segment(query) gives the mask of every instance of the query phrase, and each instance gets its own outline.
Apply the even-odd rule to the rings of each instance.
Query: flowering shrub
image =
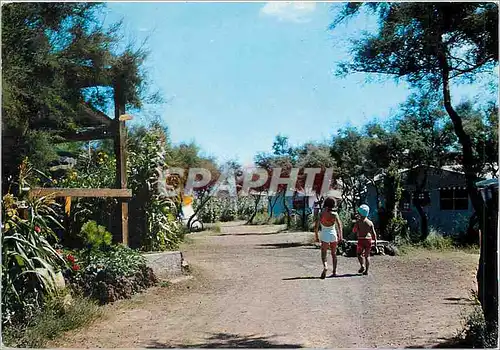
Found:
[[[232,221],[237,218],[237,205],[233,199],[221,198],[211,198],[209,202],[202,208],[198,214],[202,222],[206,223],[225,222]],[[195,208],[199,205],[199,201],[195,199],[194,208]]]
[[[97,300],[102,304],[124,298],[129,298],[132,294],[149,287],[153,285],[157,282],[156,278],[151,269],[147,267],[144,257],[138,252],[122,245],[117,245],[100,250],[98,249],[87,249],[66,254],[65,257],[71,267],[65,271],[65,277],[75,291],[81,293],[85,296],[91,297]]]

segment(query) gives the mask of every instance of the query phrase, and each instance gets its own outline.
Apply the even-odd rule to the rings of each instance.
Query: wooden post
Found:
[[[114,145],[116,161],[116,184],[117,188],[123,189],[127,188],[126,154],[126,133],[125,120],[122,120],[121,116],[125,114],[125,99],[119,82],[115,84],[114,89],[115,119],[114,118],[115,128],[115,132]],[[122,242],[123,244],[128,246],[128,203],[122,200],[119,205],[118,210],[118,216],[120,219],[120,227]]]

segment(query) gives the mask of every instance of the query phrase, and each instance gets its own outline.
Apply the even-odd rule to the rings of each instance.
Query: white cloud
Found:
[[[301,23],[307,22],[311,19],[307,16],[315,11],[316,7],[316,2],[283,2],[268,2],[262,7],[260,11],[261,15],[264,15],[278,18],[281,21],[285,21]]]

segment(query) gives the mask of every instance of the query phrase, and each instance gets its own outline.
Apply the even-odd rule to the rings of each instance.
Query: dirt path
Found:
[[[275,233],[276,227],[265,226],[223,226],[222,234],[193,236],[193,242],[182,247],[187,259],[194,270],[194,280],[166,288],[156,287],[130,301],[121,302],[109,307],[107,317],[82,330],[71,332],[51,346],[66,347],[162,347],[326,347],[330,348],[353,347],[385,347],[428,346],[454,334],[460,326],[460,315],[467,304],[468,292],[474,286],[474,271],[478,256],[462,253],[422,253],[417,256],[391,257],[373,257],[371,276],[356,276],[358,266],[356,258],[339,258],[338,273],[342,276],[323,280],[318,279],[321,269],[319,250],[308,244],[313,236],[308,233]]]

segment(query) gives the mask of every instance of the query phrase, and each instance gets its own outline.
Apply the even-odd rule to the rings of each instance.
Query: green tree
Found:
[[[343,202],[347,203],[347,209],[354,212],[363,200],[362,195],[365,185],[363,164],[366,162],[367,148],[367,138],[355,128],[350,127],[339,131],[337,136],[333,140],[331,150],[331,155],[335,162],[338,168],[338,177],[342,184],[342,192]]]
[[[55,157],[53,138],[62,132],[73,131],[88,124],[83,115],[83,105],[98,109],[112,103],[112,89],[106,88],[121,84],[121,96],[130,107],[140,107],[142,102],[147,96],[145,73],[141,66],[146,56],[144,49],[134,50],[130,46],[120,52],[115,49],[121,38],[119,34],[120,25],[116,24],[106,29],[101,26],[97,15],[104,4],[98,3],[37,3],[23,2],[2,5],[2,59],[3,63],[2,78],[2,123],[3,191],[8,187],[10,178],[16,178],[20,161],[26,156],[33,159],[40,169]],[[34,140],[38,143],[37,147],[32,147]]]
[[[408,175],[405,180],[407,184],[411,184],[415,186],[415,190],[412,197],[413,202],[420,217],[420,226],[421,240],[425,240],[429,234],[428,219],[423,208],[427,204],[425,196],[421,196],[426,188],[430,167],[440,167],[449,163],[447,151],[451,145],[451,135],[443,128],[445,113],[440,103],[441,101],[428,94],[419,95],[414,93],[402,106],[401,111],[397,121],[396,131],[402,141],[404,152],[400,155],[401,159],[400,164],[409,169]]]
[[[450,86],[452,80],[461,78],[473,81],[476,74],[480,72],[492,72],[493,67],[498,64],[498,8],[496,3],[489,2],[479,3],[370,3],[366,5],[378,15],[379,29],[375,34],[367,34],[353,44],[353,60],[339,66],[344,73],[359,72],[388,74],[398,78],[405,78],[412,86],[428,89],[439,89],[442,94],[443,103],[461,147],[462,159],[468,192],[477,215],[482,218],[485,211],[484,204],[475,184],[478,178],[472,140],[464,127],[463,118],[452,104]],[[481,223],[483,235],[478,277],[479,292],[488,330],[493,334],[499,334],[496,325],[498,313],[497,284],[497,248],[498,234]],[[364,3],[347,3],[332,24],[333,28],[358,12]]]

